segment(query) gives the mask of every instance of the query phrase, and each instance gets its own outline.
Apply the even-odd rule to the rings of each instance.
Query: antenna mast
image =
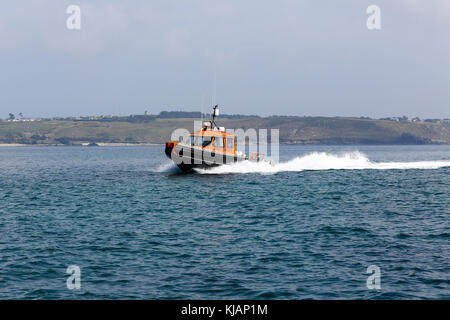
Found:
[[[214,72],[214,76],[213,89],[213,106],[216,106],[216,72]]]
[[[213,101],[213,109],[211,125],[211,129],[213,129],[217,126],[215,122],[215,118],[219,116],[219,109],[217,104],[216,106],[216,72],[214,72],[213,92],[212,103]]]
[[[204,101],[205,95],[203,92],[201,99],[201,127],[203,127],[203,115]]]
[[[215,122],[215,118],[219,116],[219,110],[218,105],[215,105],[213,108],[212,119],[211,124],[211,128],[213,129],[218,126],[217,125]]]

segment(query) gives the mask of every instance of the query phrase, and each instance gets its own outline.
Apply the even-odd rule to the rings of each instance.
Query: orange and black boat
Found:
[[[206,168],[248,160],[248,156],[236,150],[236,137],[231,133],[226,132],[224,127],[217,127],[215,120],[219,113],[218,105],[213,107],[212,120],[208,122],[203,123],[202,129],[191,133],[185,141],[167,141],[165,148],[165,153],[182,171],[189,172],[196,168]],[[257,153],[253,153],[251,159],[259,162],[259,157]]]

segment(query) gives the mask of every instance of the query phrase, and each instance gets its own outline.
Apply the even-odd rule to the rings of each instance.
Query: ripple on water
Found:
[[[425,147],[362,147],[359,154],[343,155],[339,147],[281,147],[281,151],[286,160],[276,171],[261,175],[260,168],[245,167],[246,173],[184,174],[164,159],[161,147],[119,148],[36,148],[0,150],[0,226],[2,257],[0,261],[0,297],[26,299],[204,299],[208,298],[251,299],[440,299],[450,297],[448,275],[450,271],[447,253],[450,249],[448,228],[450,200],[450,168],[433,166],[429,161],[450,159],[450,146]],[[67,265],[78,264],[82,271],[82,289],[76,292],[66,289]],[[367,270],[368,265],[379,265],[382,276],[382,291],[366,290]],[[312,151],[319,152],[313,156],[305,156]]]

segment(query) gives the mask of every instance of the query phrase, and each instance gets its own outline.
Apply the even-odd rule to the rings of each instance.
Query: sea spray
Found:
[[[291,172],[309,170],[362,170],[366,169],[379,170],[406,169],[435,169],[450,166],[450,161],[446,160],[440,161],[393,162],[372,162],[365,154],[358,151],[337,154],[322,152],[315,152],[302,156],[296,157],[286,162],[281,162],[276,164],[272,164],[268,162],[259,162],[245,161],[238,163],[216,167],[208,169],[196,169],[197,172],[203,174],[219,174],[242,173],[253,173],[272,174],[280,172]]]
[[[176,165],[171,161],[169,162],[167,162],[160,165],[156,171],[158,172],[165,173],[169,173],[178,172],[180,171]]]

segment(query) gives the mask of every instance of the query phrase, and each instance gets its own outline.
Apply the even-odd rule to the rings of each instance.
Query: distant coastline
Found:
[[[69,145],[61,144],[28,144],[6,143],[0,143],[0,147],[21,147],[40,146],[55,146],[57,147],[62,146],[60,147],[67,146],[77,146],[88,147],[89,143],[85,142],[87,143],[73,144]],[[141,143],[96,143],[97,146],[109,146],[113,147],[128,146],[160,146],[164,144]]]
[[[279,143],[286,145],[386,145],[431,144],[450,144],[450,119],[430,119],[422,120],[418,118],[395,117],[379,119],[340,117],[316,117],[276,116],[266,117],[239,115],[222,115],[219,119],[219,125],[232,129],[279,129]],[[200,121],[201,113],[189,112],[163,112],[158,115],[133,115],[125,117],[105,116],[69,118],[37,119],[18,119],[0,120],[0,146],[111,146],[161,145],[168,141],[174,129],[181,128],[192,131],[195,121]]]

